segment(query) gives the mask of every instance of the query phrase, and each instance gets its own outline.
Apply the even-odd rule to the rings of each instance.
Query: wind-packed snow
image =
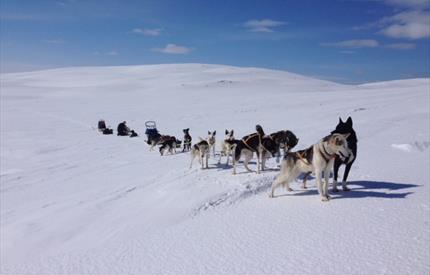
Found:
[[[342,85],[280,71],[199,64],[71,68],[1,75],[1,158],[0,223],[1,274],[430,274],[430,191],[429,187],[430,113],[430,79],[415,79],[356,85]],[[261,174],[249,173],[240,165],[234,177],[231,168],[212,157],[209,161],[210,170],[200,170],[197,160],[189,170],[190,158],[188,152],[160,157],[158,151],[149,151],[144,134],[146,120],[155,120],[160,132],[182,138],[182,129],[189,128],[194,141],[207,135],[207,131],[217,130],[217,152],[225,129],[234,129],[236,139],[253,132],[256,124],[261,124],[267,133],[285,129],[293,131],[301,140],[294,150],[306,148],[328,134],[337,124],[340,115],[344,120],[351,115],[359,139],[357,159],[350,173],[350,192],[333,193],[331,202],[321,202],[312,179],[307,190],[302,190],[300,181],[292,184],[293,192],[277,189],[275,199],[268,198],[268,189],[278,173],[276,160],[272,159],[267,163],[272,169]],[[94,128],[101,117],[114,129],[123,120],[141,135],[137,138],[100,135]]]

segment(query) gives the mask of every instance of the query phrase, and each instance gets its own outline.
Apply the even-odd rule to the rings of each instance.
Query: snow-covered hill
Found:
[[[350,86],[310,78],[285,72],[261,69],[198,64],[116,67],[70,68],[1,75],[0,152],[1,178],[0,223],[1,274],[399,274],[428,274],[430,270],[430,191],[429,187],[430,107],[430,79],[414,79]],[[352,192],[334,193],[331,202],[321,203],[313,179],[308,190],[301,190],[299,182],[292,185],[294,193],[279,189],[277,199],[268,199],[267,190],[277,173],[276,169],[258,175],[247,173],[240,165],[237,176],[231,175],[231,169],[211,158],[209,170],[200,170],[197,165],[189,169],[189,155],[184,153],[161,157],[144,143],[144,121],[155,120],[161,133],[175,135],[182,140],[182,128],[189,128],[194,140],[205,136],[208,130],[217,130],[219,142],[225,129],[234,129],[237,137],[252,133],[257,122],[268,132],[289,128],[301,139],[295,149],[305,148],[330,132],[340,117],[352,116],[359,141],[358,157],[350,174]],[[134,138],[100,135],[94,128],[101,117],[115,129],[118,122],[126,120],[142,137]],[[268,166],[277,168],[276,161],[270,160]]]

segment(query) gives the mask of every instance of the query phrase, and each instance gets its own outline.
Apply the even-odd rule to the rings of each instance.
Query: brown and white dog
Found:
[[[340,134],[334,133],[322,139],[317,143],[307,149],[289,153],[286,154],[281,164],[281,171],[279,175],[272,184],[270,197],[274,198],[274,190],[281,185],[285,187],[288,191],[292,191],[288,184],[293,181],[302,173],[314,172],[316,176],[316,180],[318,191],[321,196],[322,201],[328,201],[330,197],[328,193],[329,179],[330,172],[332,171],[334,162],[336,156],[346,159],[348,158],[351,151],[349,150],[346,138],[348,138],[349,134]],[[322,175],[324,172],[324,184],[322,181]]]
[[[196,144],[192,146],[191,151],[191,157],[190,170],[192,167],[193,161],[197,156],[199,159],[199,161],[201,165],[201,168],[204,169],[204,158],[205,160],[206,168],[208,168],[208,159],[210,154],[209,149],[209,145],[207,141],[200,138],[202,140]]]

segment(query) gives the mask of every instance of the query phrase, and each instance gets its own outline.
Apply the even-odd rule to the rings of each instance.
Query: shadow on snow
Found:
[[[382,181],[352,181],[347,183],[351,190],[352,191],[342,191],[340,186],[340,192],[334,192],[329,190],[330,194],[333,195],[332,199],[355,198],[368,198],[368,197],[393,199],[404,198],[409,195],[413,193],[411,191],[399,193],[394,191],[413,188],[420,186],[421,185],[411,184],[397,183]],[[275,197],[288,196],[296,196],[317,195],[318,191],[315,189],[310,190],[294,190],[297,192],[282,194]]]

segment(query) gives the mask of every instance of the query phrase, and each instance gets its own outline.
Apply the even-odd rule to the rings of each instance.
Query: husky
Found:
[[[208,159],[210,154],[209,149],[210,148],[208,143],[206,140],[200,139],[200,142],[199,142],[192,147],[191,152],[191,157],[190,170],[192,167],[193,161],[197,156],[199,159],[199,161],[201,165],[201,168],[204,169],[204,160],[205,158],[206,170],[208,167]]]
[[[157,132],[158,133],[156,133],[149,135],[148,136],[147,144],[150,145],[150,149],[148,150],[152,151],[156,145],[162,145],[167,141],[173,140],[174,136],[166,135],[162,135]]]
[[[268,135],[263,137],[261,140],[262,153],[261,156],[261,169],[265,171],[265,162],[267,158],[278,156],[280,155],[280,149],[282,148],[284,151],[284,155],[290,150],[296,146],[298,142],[298,138],[291,131],[287,130],[286,131],[282,130]]]
[[[317,143],[307,149],[294,152],[287,153],[284,158],[281,164],[281,171],[279,175],[272,184],[270,197],[274,198],[274,190],[282,184],[288,191],[293,191],[288,185],[302,173],[315,172],[318,191],[321,196],[322,201],[329,201],[328,188],[329,174],[333,167],[334,159],[337,155],[343,159],[348,159],[350,151],[348,148],[347,139],[350,134],[342,134],[334,133],[322,139]],[[323,171],[325,180],[322,184],[322,175]]]
[[[261,155],[263,149],[261,145],[261,141],[265,134],[261,126],[256,124],[256,133],[245,136],[238,142],[234,148],[233,165],[233,174],[236,174],[236,164],[240,159],[243,154],[244,158],[244,163],[245,169],[249,172],[255,172],[248,168],[248,162],[252,159],[254,151],[257,155],[257,173],[260,173],[260,167],[261,169],[260,160]]]
[[[183,129],[184,136],[183,141],[183,148],[182,152],[189,151],[190,151],[191,147],[192,138],[189,133],[189,128],[185,129]]]
[[[226,156],[227,160],[226,161],[226,165],[230,164],[229,163],[229,158],[232,154],[234,147],[236,143],[232,141],[234,141],[235,140],[234,135],[234,130],[228,131],[226,128],[225,133],[225,137],[222,143],[221,148],[220,155],[218,163],[219,165],[221,162],[221,160],[222,156]]]
[[[350,134],[347,139],[348,148],[350,151],[349,158],[343,160],[340,156],[336,156],[334,164],[333,185],[332,189],[334,193],[339,191],[337,187],[338,172],[341,165],[344,164],[346,165],[343,177],[342,186],[343,191],[347,191],[351,190],[347,186],[347,180],[351,167],[354,162],[356,158],[357,152],[357,137],[355,132],[352,126],[353,126],[352,118],[350,116],[344,123],[339,116],[339,122],[335,129],[330,133],[332,134],[336,133],[343,134]],[[311,174],[309,173],[304,176],[302,188],[306,189],[306,185],[307,177]]]
[[[171,153],[172,154],[176,154],[177,143],[178,144],[182,143],[181,142],[180,140],[176,139],[176,137],[172,136],[167,139],[165,139],[161,142],[160,143],[159,151],[162,157],[166,151]]]
[[[347,180],[351,167],[355,160],[357,155],[357,142],[358,142],[356,134],[353,128],[352,118],[350,116],[344,123],[339,116],[339,122],[334,131],[330,132],[333,134],[335,133],[344,134],[351,134],[347,138],[347,143],[351,153],[348,159],[343,159],[337,156],[334,163],[334,172],[333,191],[338,192],[337,185],[338,172],[341,165],[344,164],[346,165],[345,170],[343,176],[342,187],[343,191],[347,191],[351,190],[347,186]]]
[[[214,158],[215,156],[216,139],[216,130],[212,132],[208,131],[208,136],[206,140],[208,142],[210,149],[209,147],[210,152],[212,148],[212,153]]]

